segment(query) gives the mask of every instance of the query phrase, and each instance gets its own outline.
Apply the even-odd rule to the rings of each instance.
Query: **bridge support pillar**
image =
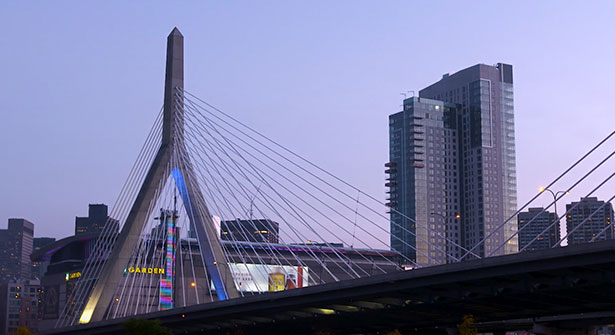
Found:
[[[167,38],[167,50],[161,145],[147,173],[111,252],[102,268],[79,319],[79,323],[86,323],[103,320],[135,249],[139,245],[142,230],[146,226],[150,211],[156,203],[161,191],[170,175],[173,177],[190,221],[191,229],[196,230],[201,257],[205,262],[206,270],[220,300],[239,297],[230,268],[224,257],[223,250],[213,221],[203,197],[189,157],[186,153],[186,146],[184,136],[184,104],[181,95],[184,83],[183,36],[176,27]]]
[[[544,324],[534,324],[532,329],[531,334],[538,335],[591,335],[595,334],[596,328],[592,326],[578,327],[574,327],[572,328],[568,327],[564,328],[552,325]]]

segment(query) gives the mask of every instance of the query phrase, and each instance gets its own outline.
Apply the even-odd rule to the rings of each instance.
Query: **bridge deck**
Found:
[[[387,275],[371,277],[206,304],[147,314],[142,318],[159,319],[163,325],[171,328],[177,333],[211,334],[226,333],[240,327],[250,334],[284,333],[311,334],[321,329],[343,334],[367,333],[395,329],[432,329],[455,326],[467,314],[472,314],[478,322],[491,324],[503,329],[513,327],[521,319],[563,317],[583,313],[597,313],[612,322],[615,309],[615,240],[535,252],[529,252],[420,269]],[[117,334],[124,319],[117,319],[51,331],[45,334]],[[505,323],[509,319],[517,322]]]

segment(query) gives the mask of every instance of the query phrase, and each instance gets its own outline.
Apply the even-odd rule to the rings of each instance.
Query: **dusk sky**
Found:
[[[518,203],[522,205],[596,143],[614,130],[615,56],[615,2],[609,1],[232,1],[86,1],[3,1],[0,5],[0,74],[0,158],[0,228],[5,228],[8,217],[23,217],[35,223],[35,236],[64,237],[73,234],[75,216],[86,216],[88,203],[113,204],[162,104],[166,37],[176,25],[185,36],[185,88],[372,195],[385,199],[384,164],[388,159],[388,115],[399,111],[404,92],[417,91],[448,74],[479,63],[494,64],[501,62],[514,65]],[[597,194],[604,199],[613,196],[613,186]],[[572,192],[570,202],[582,196],[582,192]]]

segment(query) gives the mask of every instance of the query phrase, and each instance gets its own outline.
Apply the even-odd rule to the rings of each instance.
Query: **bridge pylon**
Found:
[[[79,323],[85,323],[101,321],[112,301],[114,293],[121,280],[124,270],[128,265],[133,252],[139,243],[140,235],[150,214],[150,206],[157,199],[170,176],[174,179],[176,188],[183,202],[191,227],[195,232],[200,245],[200,253],[219,300],[239,297],[229,266],[225,260],[218,233],[198,184],[194,170],[184,142],[184,107],[182,91],[184,83],[183,35],[175,27],[167,38],[166,68],[162,132],[162,141],[154,160],[149,169],[118,237],[79,318]]]

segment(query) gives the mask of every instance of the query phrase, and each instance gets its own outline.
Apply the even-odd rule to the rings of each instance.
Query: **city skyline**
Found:
[[[22,217],[35,223],[35,236],[65,237],[72,234],[74,217],[84,213],[85,204],[105,203],[112,207],[150,124],[161,106],[163,52],[159,50],[168,29],[177,24],[191,42],[188,60],[192,73],[187,85],[191,91],[203,94],[222,108],[372,195],[384,199],[382,165],[388,157],[387,116],[400,110],[401,96],[439,79],[441,75],[479,62],[490,64],[501,61],[515,65],[515,97],[519,207],[613,129],[608,118],[608,104],[592,97],[607,96],[613,89],[611,68],[606,65],[613,46],[605,43],[609,23],[605,8],[598,12],[589,7],[559,6],[556,14],[548,4],[536,4],[529,13],[523,7],[486,4],[468,5],[478,13],[508,11],[510,16],[484,19],[489,29],[468,18],[460,20],[458,30],[432,26],[429,36],[414,36],[431,20],[450,21],[459,5],[452,3],[430,6],[327,5],[321,4],[312,7],[278,6],[202,6],[200,12],[218,19],[202,20],[182,6],[160,12],[126,4],[126,9],[143,11],[152,16],[134,18],[121,10],[114,25],[87,15],[88,5],[74,7],[84,15],[66,18],[61,5],[2,4],[0,25],[6,32],[18,27],[18,33],[5,34],[0,40],[14,51],[0,56],[9,80],[1,82],[0,105],[7,127],[0,137],[3,144],[0,154],[11,159],[0,171],[4,188],[0,195],[0,219]],[[477,44],[484,38],[488,45],[448,53],[461,45],[455,37],[478,31]],[[428,18],[407,16],[403,13],[433,13]],[[493,26],[500,19],[512,25],[506,29]],[[586,194],[574,191],[565,204]],[[420,44],[423,55],[407,53]],[[273,13],[260,19],[258,14],[274,9]],[[612,195],[598,192],[598,198],[606,200]],[[102,5],[100,11],[107,14],[113,8]],[[347,170],[348,161],[355,169]],[[283,117],[285,124],[275,122]],[[598,45],[601,52],[592,52]]]
[[[0,219],[7,211],[7,229],[1,229],[0,334],[26,331],[59,334],[90,332],[111,334],[137,320],[175,333],[238,332],[333,334],[507,332],[541,334],[572,332],[615,334],[614,304],[604,290],[611,286],[615,264],[615,213],[615,131],[607,100],[613,90],[609,15],[615,4],[452,2],[414,4],[399,1],[382,4],[360,0],[356,2],[159,3],[140,2],[0,4],[0,27],[8,30],[0,39],[6,49],[0,56],[4,80],[0,82],[1,142]]]

